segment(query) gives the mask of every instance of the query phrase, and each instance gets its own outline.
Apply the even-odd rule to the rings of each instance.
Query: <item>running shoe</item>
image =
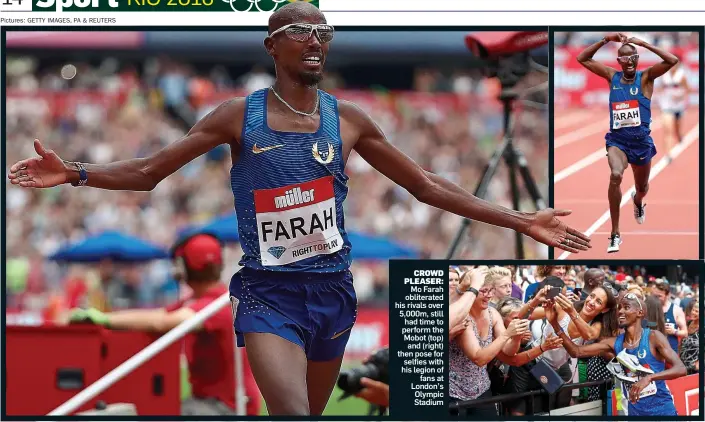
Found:
[[[647,205],[642,202],[642,206],[637,205],[634,201],[634,216],[638,224],[643,224],[645,220],[645,210],[646,206]],[[632,197],[633,202],[635,197],[636,193],[637,192],[633,192]]]
[[[609,253],[614,253],[619,251],[620,249],[620,245],[622,244],[622,240],[619,234],[613,234],[612,236],[611,234],[609,245],[607,251]]]

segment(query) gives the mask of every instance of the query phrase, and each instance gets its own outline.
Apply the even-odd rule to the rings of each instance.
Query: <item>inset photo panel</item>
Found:
[[[597,419],[612,417],[629,420],[641,417],[661,417],[665,420],[695,420],[702,406],[700,356],[700,312],[699,289],[704,274],[697,260],[670,264],[642,263],[626,261],[576,261],[579,265],[564,265],[557,261],[535,261],[451,263],[449,267],[448,415],[465,420],[524,419],[528,416],[593,416]]]
[[[553,81],[553,204],[556,209],[567,209],[573,211],[564,221],[592,238],[590,251],[577,254],[554,249],[556,259],[698,259],[700,255],[700,190],[701,134],[699,105],[701,29],[695,28],[691,31],[662,29],[614,28],[601,30],[555,30],[551,33],[553,45],[552,77]]]

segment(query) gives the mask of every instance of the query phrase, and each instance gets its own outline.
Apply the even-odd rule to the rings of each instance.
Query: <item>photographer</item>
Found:
[[[338,378],[338,386],[344,393],[343,398],[352,395],[365,400],[375,407],[379,410],[380,415],[384,413],[389,405],[389,348],[385,347],[376,351],[368,357],[364,359],[362,367],[355,368],[341,372]]]
[[[365,400],[372,404],[382,407],[389,407],[389,385],[385,383],[364,377],[360,379],[360,383],[364,388],[356,394],[356,396]]]

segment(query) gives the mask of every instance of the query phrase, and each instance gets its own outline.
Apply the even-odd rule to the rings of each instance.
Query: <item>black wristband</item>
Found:
[[[479,296],[479,291],[476,289],[472,287],[471,287],[467,289],[467,292],[471,292],[475,294],[477,296]]]

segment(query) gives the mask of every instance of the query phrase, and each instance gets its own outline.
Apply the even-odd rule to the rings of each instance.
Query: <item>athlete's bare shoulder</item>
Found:
[[[338,109],[340,117],[341,127],[341,132],[344,136],[344,138],[349,137],[353,139],[355,145],[360,139],[369,137],[374,138],[384,138],[383,132],[370,116],[370,115],[353,102],[339,99],[338,102]]]
[[[219,133],[228,140],[223,139],[224,143],[228,143],[233,144],[233,141],[240,143],[240,138],[244,121],[246,102],[246,97],[235,97],[222,103],[196,123],[191,131],[198,130],[212,131]]]

